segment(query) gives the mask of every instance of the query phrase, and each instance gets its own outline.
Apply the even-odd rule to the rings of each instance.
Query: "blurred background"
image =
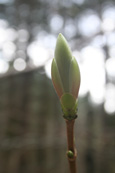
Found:
[[[79,96],[79,103],[78,118],[75,124],[75,132],[76,144],[78,152],[78,172],[83,173],[115,173],[115,82],[115,1],[109,0],[60,0],[0,0],[0,173],[60,173],[69,173],[68,168],[68,164],[66,156],[67,143],[66,142],[66,128],[58,98],[52,85],[50,72],[51,62],[54,56],[54,51],[57,37],[60,32],[65,36],[68,41],[73,53],[77,60],[80,67],[81,75],[81,86]]]

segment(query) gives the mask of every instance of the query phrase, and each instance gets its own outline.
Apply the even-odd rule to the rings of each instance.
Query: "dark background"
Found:
[[[53,57],[56,40],[59,32],[63,33],[67,39],[77,59],[80,66],[82,80],[79,101],[78,118],[75,124],[75,142],[77,147],[78,155],[77,161],[79,173],[115,173],[115,82],[115,1],[92,0],[71,0],[53,0],[0,0],[0,173],[56,173],[69,173],[68,164],[66,156],[67,143],[66,142],[66,128],[58,98],[54,90],[50,77],[50,65]],[[89,60],[89,56],[93,56],[92,65]],[[103,61],[102,66],[100,61],[101,57]],[[95,54],[100,56],[95,58]],[[84,47],[85,49],[85,57],[84,54]],[[98,63],[93,65],[93,62]],[[85,67],[86,71],[84,72]]]

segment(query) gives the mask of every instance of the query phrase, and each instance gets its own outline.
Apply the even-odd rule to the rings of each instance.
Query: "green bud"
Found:
[[[69,158],[73,158],[74,157],[74,153],[70,150],[68,152],[67,150],[67,155]]]
[[[53,84],[57,93],[58,97],[59,96],[62,108],[65,118],[70,119],[74,119],[76,114],[77,108],[77,101],[80,84],[80,73],[78,65],[76,60],[72,55],[71,51],[66,40],[62,34],[60,33],[58,36],[55,51],[55,57],[52,62],[51,72]]]

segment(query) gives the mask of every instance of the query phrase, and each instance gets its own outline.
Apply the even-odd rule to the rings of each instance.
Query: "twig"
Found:
[[[66,120],[67,133],[67,137],[68,149],[67,154],[69,163],[70,171],[72,173],[77,173],[77,167],[76,163],[77,151],[75,148],[74,141],[74,124],[75,120]]]

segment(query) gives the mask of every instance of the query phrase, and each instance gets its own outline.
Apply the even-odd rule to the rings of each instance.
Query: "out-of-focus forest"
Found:
[[[69,170],[66,155],[67,144],[66,139],[66,129],[65,122],[63,118],[59,100],[54,90],[51,80],[50,70],[51,66],[51,62],[54,56],[54,51],[57,37],[60,32],[66,37],[73,52],[73,54],[76,58],[80,67],[81,75],[81,84],[79,96],[79,100],[78,117],[75,124],[75,141],[78,152],[77,164],[79,173],[115,173],[115,1],[99,0],[60,0],[0,0],[0,173],[60,173],[69,173]]]

